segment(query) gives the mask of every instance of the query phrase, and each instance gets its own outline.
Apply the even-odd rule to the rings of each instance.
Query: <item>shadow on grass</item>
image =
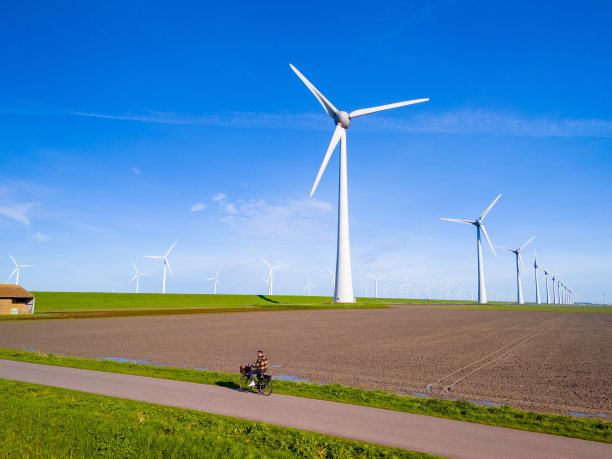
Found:
[[[263,295],[257,295],[259,298],[272,303],[279,304],[281,303],[278,301],[272,300],[272,299],[267,297]]]

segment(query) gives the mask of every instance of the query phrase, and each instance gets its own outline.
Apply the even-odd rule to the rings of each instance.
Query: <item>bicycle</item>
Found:
[[[254,393],[256,391],[261,394],[268,396],[273,392],[273,386],[272,375],[257,375],[254,386],[249,386],[251,379],[251,365],[244,365],[240,367],[240,371],[242,375],[239,381],[239,386],[242,391],[249,391]]]

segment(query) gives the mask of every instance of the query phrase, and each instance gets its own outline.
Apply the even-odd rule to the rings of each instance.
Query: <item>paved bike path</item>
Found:
[[[274,394],[268,397],[223,387],[145,377],[28,363],[0,359],[0,378],[45,385],[115,397],[195,410],[294,428],[447,457],[466,458],[541,458],[612,457],[612,445],[569,438],[393,411],[347,404]]]

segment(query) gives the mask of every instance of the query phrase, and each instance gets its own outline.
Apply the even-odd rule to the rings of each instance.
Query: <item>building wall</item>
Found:
[[[30,313],[31,307],[29,308],[25,303],[21,302],[16,303],[14,299],[0,299],[0,315],[5,314],[10,314],[12,308],[17,308],[20,314],[26,314]]]

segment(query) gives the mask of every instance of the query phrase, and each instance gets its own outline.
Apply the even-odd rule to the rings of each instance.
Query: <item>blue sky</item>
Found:
[[[386,276],[380,284],[399,297],[399,285],[406,276],[423,297],[426,282],[468,292],[476,287],[475,233],[469,226],[440,221],[439,217],[475,219],[500,192],[503,196],[484,221],[493,243],[517,248],[534,234],[538,237],[523,253],[528,266],[537,248],[539,261],[575,289],[579,301],[601,302],[603,291],[612,296],[612,192],[608,184],[612,169],[612,65],[610,60],[612,9],[607,2],[399,2],[391,4],[364,2],[311,2],[307,4],[238,2],[210,6],[200,2],[22,2],[3,6],[0,21],[0,269],[5,281],[12,270],[10,251],[20,263],[38,265],[22,271],[21,284],[32,290],[95,291],[131,291],[132,261],[152,277],[141,280],[142,292],[161,291],[161,265],[141,255],[159,255],[181,238],[169,259],[176,277],[168,279],[168,293],[212,292],[212,284],[203,280],[220,269],[221,293],[264,293],[266,270],[259,256],[288,267],[278,271],[276,293],[301,294],[308,275],[314,284],[313,294],[330,294],[327,266],[335,266],[338,155],[334,155],[313,199],[307,198],[335,126],[312,95],[289,68],[291,62],[339,109],[350,110],[429,96],[431,101],[353,120],[348,132],[349,204],[353,271],[356,296],[368,281],[367,273]],[[515,295],[513,255],[484,248],[487,286],[499,299]],[[526,300],[534,300],[533,273],[526,272],[524,286]]]

